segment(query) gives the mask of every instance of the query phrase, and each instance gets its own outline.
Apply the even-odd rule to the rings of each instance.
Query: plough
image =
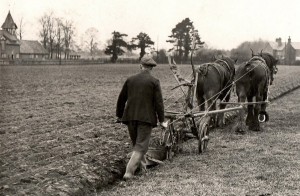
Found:
[[[164,147],[164,151],[166,154],[165,159],[171,160],[174,154],[178,153],[181,149],[186,133],[192,133],[198,140],[198,152],[203,153],[207,148],[208,143],[209,139],[209,135],[211,116],[215,114],[243,110],[245,109],[247,105],[251,105],[269,103],[269,101],[251,102],[239,103],[241,102],[224,102],[222,101],[218,104],[234,105],[238,106],[222,109],[201,111],[197,111],[200,105],[194,107],[194,102],[196,94],[198,75],[192,60],[193,51],[195,50],[195,36],[193,36],[193,46],[191,57],[191,62],[193,73],[191,74],[192,78],[190,81],[181,76],[181,75],[174,59],[170,56],[168,56],[168,60],[170,68],[175,79],[178,85],[170,90],[175,90],[179,88],[183,95],[185,100],[183,104],[183,111],[175,111],[165,110],[165,116],[168,121],[168,125],[167,129],[161,129],[160,145]],[[233,89],[233,85],[229,87]]]

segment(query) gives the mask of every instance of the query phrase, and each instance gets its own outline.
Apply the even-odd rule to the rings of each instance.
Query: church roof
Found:
[[[23,54],[48,54],[48,52],[38,41],[28,40],[20,40],[20,53]]]
[[[9,29],[13,28],[17,29],[17,26],[14,21],[10,13],[10,10],[9,12],[4,23],[2,25],[2,29]]]
[[[18,39],[16,35],[11,34],[5,30],[0,30],[0,38],[3,36],[10,41],[17,42],[18,42]]]

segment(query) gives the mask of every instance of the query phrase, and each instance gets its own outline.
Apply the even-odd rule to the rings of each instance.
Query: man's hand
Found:
[[[168,127],[168,121],[164,121],[166,122],[162,122],[161,121],[160,126],[165,129]]]

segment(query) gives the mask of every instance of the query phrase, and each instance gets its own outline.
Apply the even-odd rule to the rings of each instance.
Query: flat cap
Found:
[[[141,63],[143,65],[145,65],[155,67],[157,64],[152,58],[148,56],[144,56],[143,58],[142,56]]]

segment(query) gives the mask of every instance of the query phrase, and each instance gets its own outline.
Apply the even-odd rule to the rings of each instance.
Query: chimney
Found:
[[[291,40],[290,35],[288,39],[288,44],[291,44]]]
[[[276,38],[276,41],[279,47],[280,46],[282,45],[282,41],[280,36],[279,38]]]

